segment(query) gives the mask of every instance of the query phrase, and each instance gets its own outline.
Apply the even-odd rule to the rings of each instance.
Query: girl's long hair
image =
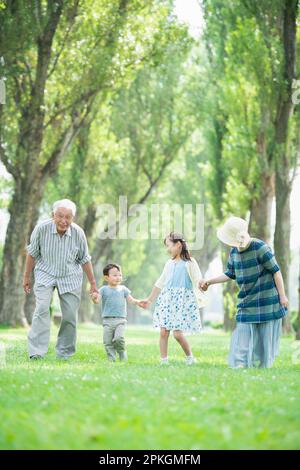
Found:
[[[189,250],[188,250],[186,242],[182,234],[175,232],[171,232],[170,234],[166,236],[164,240],[164,244],[166,244],[166,240],[168,239],[175,243],[179,241],[181,244],[182,249],[180,255],[180,257],[184,260],[192,261],[191,260],[191,256]]]

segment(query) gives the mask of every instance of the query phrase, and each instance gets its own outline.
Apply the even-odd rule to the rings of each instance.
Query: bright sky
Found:
[[[199,5],[199,0],[175,0],[175,12],[179,19],[189,25],[190,34],[196,38],[200,36],[203,26],[203,18],[202,11]]]

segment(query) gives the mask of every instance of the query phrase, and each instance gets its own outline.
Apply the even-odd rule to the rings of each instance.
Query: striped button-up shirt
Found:
[[[37,225],[31,234],[30,243],[27,247],[28,254],[35,258],[35,267],[34,271],[36,283],[46,286],[56,286],[60,294],[73,291],[79,288],[82,283],[83,274],[82,265],[91,260],[88,250],[87,241],[83,230],[76,224],[72,223],[67,230],[64,235],[60,236],[57,231],[56,225],[51,218]]]
[[[240,301],[237,306],[237,313],[236,318],[237,322],[241,322],[258,323],[277,319],[281,318],[285,315],[287,310],[280,304],[279,295],[275,283],[273,275],[280,269],[271,248],[263,241],[255,238],[253,238],[248,248],[240,252],[237,248],[232,248],[229,257],[225,274],[229,277],[236,280],[240,288],[238,296]]]

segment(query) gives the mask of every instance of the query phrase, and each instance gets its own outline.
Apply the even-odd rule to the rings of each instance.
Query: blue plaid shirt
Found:
[[[240,252],[237,248],[232,248],[228,259],[227,268],[225,275],[236,281],[240,288],[238,298],[240,301],[237,306],[237,313],[236,318],[237,322],[259,323],[281,318],[286,314],[287,310],[280,304],[278,292],[275,283],[273,275],[280,270],[274,255],[271,249],[264,241],[253,238],[248,248]]]

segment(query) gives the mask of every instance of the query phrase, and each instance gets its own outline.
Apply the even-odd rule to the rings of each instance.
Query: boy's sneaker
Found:
[[[187,365],[191,365],[197,363],[197,361],[195,357],[193,356],[186,356],[186,363]]]

